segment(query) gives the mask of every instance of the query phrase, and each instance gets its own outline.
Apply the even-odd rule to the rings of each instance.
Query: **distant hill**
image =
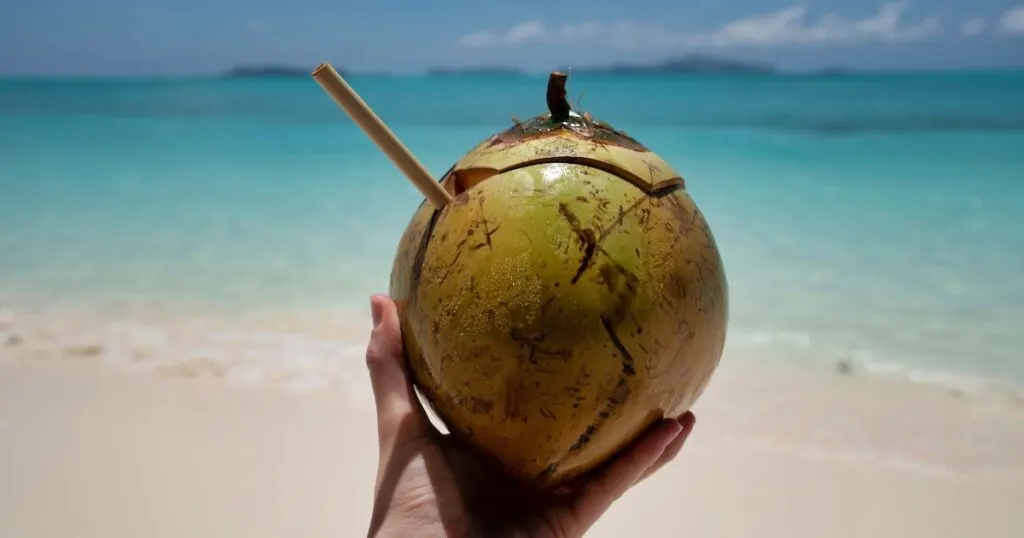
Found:
[[[777,72],[775,67],[771,65],[703,55],[690,55],[690,56],[650,63],[622,63],[576,67],[571,68],[572,73],[611,75],[679,74],[772,74]],[[229,78],[290,77],[309,77],[313,67],[301,67],[277,64],[255,65],[244,64],[233,67],[222,75]],[[522,77],[531,75],[528,71],[513,67],[503,66],[481,65],[483,66],[456,67],[436,66],[426,70],[424,75],[434,77],[459,76],[489,76]],[[343,76],[351,76],[352,72],[339,70]],[[827,73],[836,74],[834,68]]]
[[[841,66],[827,66],[812,72],[816,74],[828,76],[839,76],[851,74],[851,69]]]
[[[245,65],[242,65],[231,68],[223,76],[235,78],[266,77],[308,77],[312,72],[313,68],[303,68],[291,66],[279,65],[265,65],[261,66]]]
[[[426,70],[425,74],[428,76],[452,76],[467,75],[508,76],[527,76],[526,72],[515,68],[500,66],[477,66],[473,67],[456,68],[448,67],[434,67]]]
[[[573,67],[572,73],[582,73],[612,75],[663,74],[772,74],[777,72],[776,68],[771,65],[703,55],[692,55],[687,57],[646,64],[628,63],[621,63],[604,66]]]

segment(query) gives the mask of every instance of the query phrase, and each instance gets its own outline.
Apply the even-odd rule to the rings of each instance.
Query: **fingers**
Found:
[[[655,473],[672,460],[680,453],[687,439],[695,426],[696,419],[694,414],[688,411],[676,419],[683,428],[666,447],[655,463],[645,470],[636,483],[639,483]],[[565,495],[576,495],[588,482],[590,477],[584,476],[573,480],[557,489],[556,492]]]
[[[636,443],[617,456],[612,464],[589,480],[583,487],[573,506],[573,516],[587,528],[594,523],[605,511],[643,476],[646,470],[656,464],[669,446],[683,431],[683,425],[677,420],[668,419],[661,421],[654,426]]]
[[[412,437],[422,435],[429,424],[417,399],[404,361],[402,340],[397,309],[393,301],[386,296],[376,295],[370,298],[374,326],[366,353],[366,361],[369,373],[376,406],[379,439],[382,449]]]
[[[694,428],[696,419],[692,412],[687,412],[677,419],[683,428],[665,449],[657,461],[643,473],[637,483],[641,482],[658,471],[666,464],[673,460],[681,451],[687,439]]]

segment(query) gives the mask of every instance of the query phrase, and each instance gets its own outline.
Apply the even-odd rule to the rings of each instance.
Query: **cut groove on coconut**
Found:
[[[527,160],[499,170],[494,168],[476,167],[450,171],[453,194],[457,196],[496,175],[536,165],[559,163],[580,165],[599,170],[625,180],[637,187],[649,195],[663,195],[674,190],[685,188],[685,181],[680,175],[651,185],[635,174],[612,163],[589,157],[575,156],[554,156]]]

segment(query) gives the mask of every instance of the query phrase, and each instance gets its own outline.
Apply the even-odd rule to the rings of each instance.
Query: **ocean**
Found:
[[[956,387],[1024,385],[1024,72],[783,76],[612,77],[580,74],[569,77],[569,100],[641,141],[680,170],[722,248],[730,289],[728,360],[835,368],[839,363],[864,372]],[[370,293],[386,291],[397,242],[422,196],[309,77],[269,79],[0,79],[0,332],[27,346],[37,332],[79,353],[104,355],[109,362],[173,361],[172,334],[141,313],[168,312],[192,320],[208,315],[313,316],[326,326],[342,318],[366,319]],[[544,112],[546,76],[355,77],[347,79],[432,173],[440,174],[476,143],[513,122]],[[314,383],[339,370],[331,357],[357,353],[365,340],[335,346],[282,331],[239,336],[193,339],[192,355],[210,371],[257,377],[275,369]],[[115,311],[101,341],[86,345],[47,318],[104,311]],[[15,334],[14,320],[32,317],[36,330]]]

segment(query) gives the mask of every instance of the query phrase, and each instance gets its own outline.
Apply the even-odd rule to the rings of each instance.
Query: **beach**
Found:
[[[367,532],[377,455],[372,393],[364,363],[371,293],[386,292],[398,240],[422,197],[310,79],[0,80],[0,538],[92,537],[361,536]],[[678,168],[721,248],[729,285],[729,328],[721,365],[695,408],[697,428],[678,460],[624,496],[588,535],[767,537],[1020,537],[1024,530],[1024,343],[1024,210],[1024,131],[1023,74],[972,74],[647,78],[582,76],[570,79],[570,101],[585,90],[585,108],[642,141]],[[480,77],[353,77],[350,81],[432,173],[440,174],[479,140],[543,109],[544,77]]]
[[[352,374],[353,386],[299,392],[278,387],[231,384],[221,377],[181,372],[157,376],[111,368],[96,358],[18,357],[6,350],[0,373],[0,535],[12,537],[211,536],[364,536],[370,515],[376,460],[375,429],[372,398],[358,354],[343,366]],[[835,373],[752,376],[724,367],[714,386],[695,408],[699,424],[680,458],[619,500],[588,536],[611,537],[641,532],[646,536],[800,537],[1019,536],[1022,522],[1018,503],[1024,488],[1020,448],[1024,442],[1024,411],[933,389],[886,386],[883,381]],[[914,455],[932,464],[914,465]]]

